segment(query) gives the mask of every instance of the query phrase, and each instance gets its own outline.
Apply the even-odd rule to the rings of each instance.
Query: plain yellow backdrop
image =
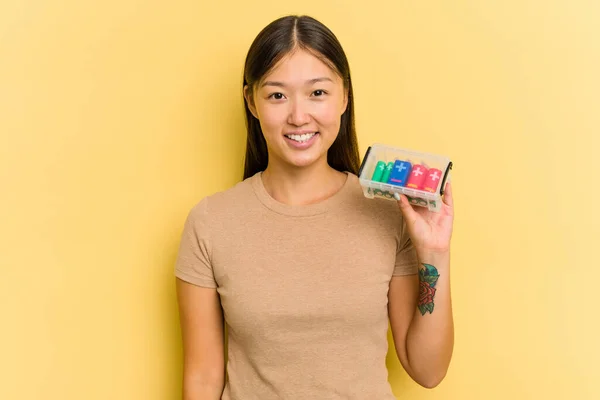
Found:
[[[388,363],[393,390],[401,399],[537,399],[600,398],[598,301],[600,226],[599,212],[600,42],[600,7],[597,1],[301,1],[147,1],[4,0],[0,1],[0,399],[7,400],[159,400],[180,398],[181,348],[174,290],[173,265],[184,218],[191,206],[204,196],[229,187],[241,178],[245,138],[241,91],[241,74],[246,51],[261,27],[288,12],[316,16],[336,33],[350,58],[361,152],[375,142],[447,155],[452,157],[456,215],[452,252],[452,285],[456,327],[455,353],[447,378],[437,389],[425,390],[408,379],[391,348]]]

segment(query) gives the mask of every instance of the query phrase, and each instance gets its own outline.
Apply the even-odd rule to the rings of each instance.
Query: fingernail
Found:
[[[399,194],[398,193],[394,193],[394,195],[393,195],[396,200],[399,201],[400,201],[401,198]]]

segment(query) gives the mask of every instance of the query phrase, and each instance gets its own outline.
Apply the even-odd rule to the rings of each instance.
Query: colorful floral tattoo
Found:
[[[433,266],[429,264],[421,264],[425,267],[419,269],[420,291],[419,295],[418,308],[423,316],[427,311],[431,314],[433,312],[434,306],[433,300],[435,295],[436,290],[435,286],[439,276],[437,269]]]

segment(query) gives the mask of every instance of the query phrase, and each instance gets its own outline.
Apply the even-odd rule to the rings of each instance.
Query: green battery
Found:
[[[389,162],[386,167],[382,178],[380,182],[387,183],[391,174],[394,164],[394,162]]]
[[[385,162],[379,160],[376,166],[371,181],[381,182],[386,166]]]

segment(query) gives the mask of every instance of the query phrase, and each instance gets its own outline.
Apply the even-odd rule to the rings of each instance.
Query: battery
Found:
[[[399,186],[403,186],[406,184],[407,178],[410,172],[411,168],[411,163],[407,161],[396,160],[392,169],[388,183],[393,184]]]
[[[427,171],[425,180],[423,183],[423,190],[433,193],[435,193],[439,185],[440,180],[442,177],[442,171],[438,169],[432,168]]]
[[[378,161],[376,165],[375,170],[372,176],[371,180],[377,182],[381,182],[386,166],[385,162],[383,161]]]
[[[415,164],[412,169],[407,181],[406,187],[417,189],[422,189],[428,170],[424,165],[419,164]]]
[[[387,163],[381,182],[387,183],[389,180],[394,164],[393,162],[388,162],[390,163]]]

